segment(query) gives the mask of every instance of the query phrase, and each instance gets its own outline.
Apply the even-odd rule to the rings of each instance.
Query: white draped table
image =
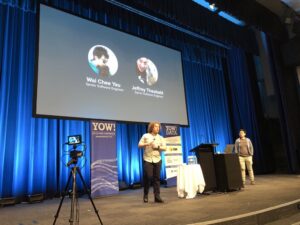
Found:
[[[186,193],[186,199],[190,199],[195,197],[199,191],[201,194],[204,190],[205,186],[205,181],[203,175],[202,170],[199,164],[195,164],[189,165],[183,164],[179,166],[178,165],[177,186],[178,197],[184,198]]]

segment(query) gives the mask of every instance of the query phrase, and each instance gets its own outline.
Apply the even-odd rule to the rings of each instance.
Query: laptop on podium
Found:
[[[224,151],[225,154],[230,154],[234,153],[234,146],[236,145],[232,144],[227,144]]]

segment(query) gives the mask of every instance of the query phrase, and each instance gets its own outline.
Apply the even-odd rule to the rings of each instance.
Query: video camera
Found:
[[[67,164],[67,166],[74,164],[76,165],[78,161],[78,157],[79,158],[83,156],[83,151],[77,150],[76,149],[77,145],[78,145],[82,144],[82,140],[81,135],[72,135],[68,136],[68,142],[65,143],[68,145],[74,146],[72,151],[70,151],[70,158],[71,158]]]

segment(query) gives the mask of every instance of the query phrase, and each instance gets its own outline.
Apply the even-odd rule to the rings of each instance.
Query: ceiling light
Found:
[[[222,11],[218,13],[218,15],[231,22],[237,25],[241,26],[245,26],[245,22],[223,11]]]
[[[193,0],[194,2],[206,8],[207,9],[208,9],[213,12],[217,11],[218,9],[213,2],[213,4],[211,4],[204,0]]]
[[[215,4],[214,3],[209,5],[210,9],[214,11],[215,9]]]

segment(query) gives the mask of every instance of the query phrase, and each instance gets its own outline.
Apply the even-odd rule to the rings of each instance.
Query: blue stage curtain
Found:
[[[0,31],[0,55],[1,59],[0,76],[0,141],[1,145],[0,154],[0,197],[14,196],[21,198],[28,194],[41,193],[53,194],[62,189],[66,182],[69,169],[63,166],[69,158],[63,157],[68,149],[65,145],[67,135],[76,133],[83,134],[83,140],[88,140],[87,144],[89,148],[89,123],[80,121],[63,121],[52,119],[37,119],[32,117],[32,110],[34,86],[35,49],[36,21],[35,5],[24,1],[0,1],[0,14],[1,18]],[[81,172],[88,179],[89,177],[89,167],[87,166]],[[89,165],[89,153],[87,156],[87,165]]]
[[[117,128],[117,150],[118,170],[119,180],[127,183],[128,184],[139,183],[142,179],[143,175],[142,160],[142,149],[138,149],[137,145],[142,135],[147,132],[146,125],[128,124],[118,123]]]
[[[286,66],[282,65],[282,51],[280,41],[272,39],[268,34],[264,34],[264,38],[267,44],[268,51],[270,55],[271,62],[272,68],[272,76],[274,84],[274,88],[277,95],[277,103],[279,106],[279,117],[282,136],[285,151],[288,162],[288,169],[290,173],[300,173],[300,158],[299,135],[299,112],[299,98],[295,95],[297,86],[298,84],[298,92],[299,90],[299,74],[297,81],[296,70],[291,66]],[[298,119],[294,118],[298,115]]]
[[[239,129],[245,129],[248,137],[252,140],[254,148],[254,167],[256,171],[262,172],[267,171],[267,166],[264,162],[265,160],[261,143],[258,126],[258,123],[255,111],[255,104],[251,88],[248,72],[245,52],[237,48],[232,48],[228,53],[228,57],[229,83],[232,96],[231,95],[233,106],[232,104],[233,119],[232,123],[233,129],[234,134],[238,137]]]
[[[185,84],[188,110],[190,122],[190,127],[181,129],[183,145],[184,147],[184,160],[189,154],[189,150],[202,143],[217,143],[219,144],[216,149],[217,152],[222,152],[225,148],[226,144],[232,143],[230,120],[227,101],[227,95],[226,93],[224,76],[221,63],[221,56],[215,58],[215,61],[211,60],[211,64],[205,64],[197,62],[184,61],[185,77]]]
[[[35,50],[37,26],[35,1],[10,1],[0,0],[0,57],[1,61],[0,74],[0,141],[1,145],[0,154],[0,197],[14,196],[20,198],[28,194],[41,193],[54,194],[63,190],[70,172],[65,165],[69,160],[67,156],[68,146],[64,145],[67,136],[71,134],[82,134],[87,146],[85,156],[80,164],[84,178],[89,186],[90,174],[90,122],[53,119],[38,119],[32,117],[32,111],[34,83]],[[144,19],[136,20],[136,15],[132,16],[127,12],[121,12],[113,7],[100,11],[91,10],[87,5],[81,6],[77,3],[67,1],[54,1],[57,7],[70,10],[83,16],[94,19],[118,28],[181,50],[182,52],[187,105],[189,117],[190,127],[181,129],[184,155],[184,161],[189,154],[189,150],[203,142],[216,142],[220,144],[216,150],[222,152],[227,143],[232,143],[231,130],[226,93],[222,60],[227,54],[224,49],[187,37],[179,32]],[[146,126],[139,124],[129,124],[117,123],[117,151],[119,180],[131,184],[142,181],[142,150],[137,148],[138,142],[142,134],[146,132]],[[165,178],[164,169],[160,177]],[[120,16],[127,19],[121,20]],[[246,67],[240,67],[243,71]]]

